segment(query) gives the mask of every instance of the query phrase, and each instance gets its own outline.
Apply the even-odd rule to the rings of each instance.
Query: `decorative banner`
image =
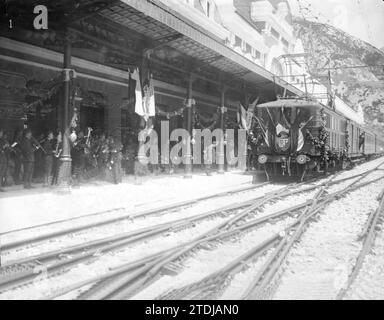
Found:
[[[218,108],[217,112],[210,117],[209,118],[199,114],[197,110],[194,110],[194,117],[195,123],[200,129],[204,129],[213,130],[217,125],[220,119],[219,111],[220,113],[222,109]],[[201,122],[204,122],[205,124],[209,123],[209,125],[205,125]]]
[[[140,75],[139,70],[137,67],[131,75],[130,74],[131,79],[135,81],[135,113],[143,117],[145,116],[145,111],[143,108],[142,88],[141,89]]]
[[[161,109],[161,107],[157,106],[156,107],[156,114],[167,118],[168,119],[174,118],[175,117],[182,116],[184,111],[186,107],[182,107],[181,109],[174,111],[170,112],[166,112]]]
[[[156,107],[156,114],[167,118],[168,119],[175,118],[173,117],[183,116],[184,111],[187,107],[191,107],[195,105],[196,103],[194,99],[185,99],[183,102],[183,106],[179,109],[175,111],[167,112],[162,110],[161,107],[157,106]]]

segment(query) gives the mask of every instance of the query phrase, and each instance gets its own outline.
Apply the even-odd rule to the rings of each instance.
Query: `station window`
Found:
[[[235,46],[239,46],[239,48],[242,44],[242,42],[241,38],[240,38],[237,36],[235,36]]]
[[[253,23],[255,24],[257,30],[261,33],[261,32],[265,31],[266,27],[266,22],[264,21],[261,21]]]
[[[245,51],[247,53],[251,53],[252,49],[252,47],[247,43],[246,42]]]
[[[285,47],[288,48],[289,46],[289,42],[284,38],[282,38],[282,42]]]
[[[244,41],[242,41],[241,44],[241,48],[243,52],[246,52],[246,47],[247,43]]]
[[[277,39],[279,39],[280,36],[278,32],[273,28],[271,28],[271,32],[272,36],[273,36]]]

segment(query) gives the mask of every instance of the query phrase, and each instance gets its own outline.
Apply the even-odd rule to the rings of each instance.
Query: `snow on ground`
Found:
[[[122,209],[136,211],[149,209],[155,205],[160,206],[217,193],[223,191],[252,182],[252,176],[236,172],[231,172],[224,175],[216,175],[209,177],[202,174],[195,174],[192,179],[184,179],[182,175],[152,177],[140,185],[134,184],[132,177],[126,177],[123,184],[117,185],[102,183],[98,185],[82,185],[80,189],[72,189],[72,193],[65,195],[42,188],[37,188],[32,190],[14,189],[0,195],[0,234],[25,228],[74,218],[114,209]],[[117,211],[116,215],[123,214]]]
[[[376,198],[384,188],[384,178],[375,183],[352,192],[345,197],[330,204],[320,216],[317,222],[313,222],[306,231],[297,245],[293,248],[288,257],[285,270],[279,287],[274,298],[279,300],[304,299],[334,299],[350,272],[361,249],[361,243],[356,240],[364,225],[370,212],[376,209],[378,205]]]
[[[247,269],[234,275],[229,281],[228,285],[222,294],[218,299],[221,300],[240,300],[245,292],[245,291],[255,276],[261,269],[263,265],[267,260],[272,252],[270,249],[267,254],[264,255],[255,261],[251,263],[247,264]]]
[[[91,241],[129,232],[136,231],[147,227],[151,227],[181,219],[188,218],[199,215],[205,212],[209,212],[225,206],[250,200],[261,197],[268,192],[281,188],[281,186],[275,185],[267,185],[262,187],[237,194],[229,195],[222,197],[205,200],[177,211],[172,211],[168,213],[164,214],[134,219],[126,219],[104,226],[85,230],[81,232],[72,233],[49,241],[43,241],[35,245],[20,248],[16,250],[2,251],[2,263],[8,263],[16,259],[20,259],[50,251],[69,247]],[[29,235],[36,235],[41,234],[41,227],[36,230],[29,230]],[[8,243],[3,239],[2,244]],[[20,232],[18,234],[23,235]]]
[[[357,277],[348,291],[344,299],[355,300],[384,300],[384,229],[379,230],[372,249],[370,253],[366,255],[365,259]]]

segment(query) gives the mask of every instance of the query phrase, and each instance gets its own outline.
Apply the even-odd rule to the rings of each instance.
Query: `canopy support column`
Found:
[[[185,144],[186,148],[186,153],[184,157],[184,178],[188,179],[192,178],[192,151],[191,142],[193,119],[193,104],[194,106],[193,99],[193,82],[195,81],[195,77],[191,74],[188,79],[187,99],[186,104],[186,108],[184,112],[185,122],[184,121],[185,126],[185,130],[188,132],[188,136],[186,138],[183,143]]]
[[[63,73],[63,82],[61,110],[61,119],[59,120],[60,126],[60,130],[62,134],[62,146],[63,150],[60,159],[60,163],[58,179],[58,184],[60,188],[61,186],[63,192],[70,192],[71,174],[72,161],[71,156],[69,136],[70,136],[70,101],[71,79],[74,75],[71,69],[71,64],[72,48],[70,36],[67,33],[65,40],[64,50]]]
[[[220,128],[222,132],[223,136],[223,141],[221,142],[224,142],[225,130],[225,113],[227,112],[227,108],[225,106],[225,95],[228,88],[226,86],[222,86],[220,92]],[[219,144],[219,156],[218,173],[220,174],[224,174],[225,172],[225,147],[224,145],[220,146]]]

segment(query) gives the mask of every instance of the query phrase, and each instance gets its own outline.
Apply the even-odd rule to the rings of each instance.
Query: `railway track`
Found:
[[[266,291],[275,280],[274,278],[283,262],[291,247],[305,230],[307,225],[322,209],[333,201],[342,197],[354,190],[383,179],[383,177],[368,182],[360,183],[364,176],[352,183],[344,189],[329,195],[326,194],[326,187],[325,185],[307,205],[298,216],[297,220],[282,232],[267,239],[253,248],[218,271],[205,277],[201,280],[178,289],[167,292],[159,296],[158,299],[181,299],[194,300],[217,299],[217,294],[222,291],[224,287],[228,285],[228,278],[242,271],[250,263],[270,253],[269,257],[247,289],[245,291],[242,297],[244,299],[261,299],[266,297]],[[268,292],[268,297],[271,293],[272,292]]]
[[[314,218],[319,214],[324,206],[330,204],[332,201],[337,200],[344,196],[348,193],[383,179],[383,177],[359,184],[363,177],[361,177],[343,190],[333,195],[329,195],[326,199],[315,205],[309,210],[302,215],[295,225],[293,225],[285,231],[285,237],[281,240],[271,256],[255,277],[245,292],[242,298],[255,300],[266,299],[270,299],[278,286],[277,282],[279,278],[282,267],[288,255],[294,244],[298,242],[301,236]]]
[[[57,259],[57,254],[72,253],[70,258],[62,260],[56,260],[47,267],[50,277],[62,273],[73,265],[84,263],[97,259],[97,255],[102,254],[137,241],[150,238],[165,232],[180,230],[210,216],[227,214],[232,210],[242,210],[227,221],[197,239],[193,241],[150,255],[141,259],[112,268],[106,273],[100,276],[95,276],[62,289],[43,298],[54,298],[87,285],[95,285],[80,298],[117,298],[131,295],[144,284],[148,285],[165,266],[185,255],[192,249],[209,242],[224,238],[256,227],[268,221],[294,213],[308,206],[309,202],[292,207],[272,215],[252,220],[244,224],[241,224],[244,219],[250,215],[253,211],[258,210],[265,204],[282,199],[300,192],[308,192],[320,188],[324,184],[309,186],[295,191],[291,188],[301,186],[306,183],[294,184],[269,193],[261,198],[255,200],[228,206],[212,212],[200,214],[190,219],[180,219],[167,224],[158,225],[144,230],[138,230],[128,235],[120,235],[113,238],[103,239],[103,247],[98,243],[88,243],[80,247],[75,248],[33,257],[29,259],[20,261],[16,264],[9,266],[11,272],[0,277],[0,292],[13,289],[23,285],[28,285],[36,276],[34,269],[38,260],[37,266],[45,259]],[[374,170],[336,181],[326,182],[331,185],[366,175]],[[88,249],[85,253],[80,251]],[[125,285],[131,283],[130,287]],[[126,288],[121,292],[122,287]],[[11,269],[16,267],[16,271]]]
[[[136,219],[153,216],[154,215],[160,215],[175,210],[179,210],[184,207],[188,207],[200,202],[212,199],[240,193],[254,190],[270,184],[269,182],[259,184],[245,187],[244,187],[233,190],[221,192],[216,194],[205,196],[168,205],[153,209],[145,210],[145,211],[132,214],[126,214],[122,216],[104,219],[103,220],[79,226],[75,226],[67,228],[60,228],[58,231],[41,234],[19,240],[6,242],[3,241],[1,247],[3,251],[14,249],[26,245],[30,246],[41,241],[48,240],[65,235],[71,234],[93,228],[120,222],[127,219]],[[52,227],[54,225],[71,222],[76,222],[76,221],[84,218],[84,216],[82,217],[70,219],[44,225],[40,225],[35,227],[21,230],[19,231],[24,231],[38,228],[46,226]],[[123,207],[97,213],[96,213],[85,216],[87,218],[108,213],[125,210]],[[0,237],[3,237],[13,232],[8,232],[6,233],[1,233]]]
[[[172,222],[150,227],[119,235],[94,241],[77,246],[45,253],[26,258],[20,259],[2,268],[0,279],[0,292],[6,291],[36,278],[36,267],[40,267],[42,263],[46,263],[47,272],[60,272],[64,269],[73,265],[95,259],[95,255],[97,255],[126,246],[135,242],[149,238],[168,231],[176,231],[185,228],[198,221],[218,215],[228,214],[232,211],[253,206],[256,200],[261,200],[265,196],[260,196],[253,200],[239,203],[208,212],[196,215],[190,218],[176,220]],[[288,190],[292,185],[267,193],[267,198],[276,197],[278,192],[286,189]],[[71,258],[65,259],[60,259],[64,254]],[[49,263],[51,259],[53,262]]]
[[[257,219],[252,220],[238,227],[231,228],[256,208],[261,206],[261,203],[257,203],[254,208],[247,208],[228,221],[191,242],[178,247],[171,251],[165,253],[160,256],[153,257],[153,260],[148,260],[133,272],[132,269],[125,270],[119,276],[114,275],[100,282],[85,294],[79,298],[86,299],[123,299],[131,296],[139,289],[141,290],[152,283],[156,278],[160,270],[168,269],[168,271],[178,270],[178,265],[174,261],[180,259],[198,247],[210,242],[230,237],[259,226],[271,220],[281,218],[290,214],[294,214],[299,210],[307,207],[311,201],[291,207],[285,210]],[[331,185],[363,175],[368,175],[371,171],[369,172],[333,182],[327,182]],[[275,238],[267,243],[273,243],[278,238]],[[264,199],[265,203],[272,199]],[[305,190],[316,188],[305,188]],[[292,195],[292,191],[287,193]]]

